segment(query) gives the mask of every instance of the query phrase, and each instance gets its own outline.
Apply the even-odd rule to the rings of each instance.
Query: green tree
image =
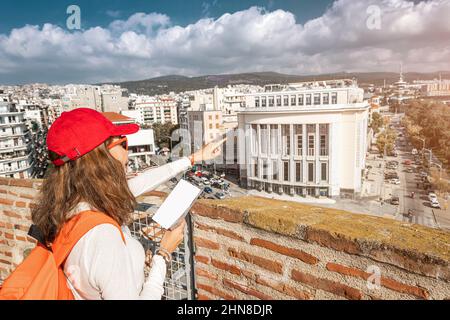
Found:
[[[376,134],[377,134],[384,123],[383,118],[378,112],[374,112],[372,115],[372,120],[370,126],[373,130],[375,135]]]
[[[396,134],[394,130],[390,129],[386,129],[377,136],[376,143],[377,148],[379,152],[383,154],[386,147],[386,152],[389,153],[393,151],[395,143],[396,138]]]

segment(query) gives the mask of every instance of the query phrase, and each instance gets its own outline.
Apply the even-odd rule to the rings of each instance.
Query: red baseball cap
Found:
[[[93,150],[112,136],[118,136],[127,135],[135,133],[139,130],[139,126],[136,124],[115,125],[99,112],[88,108],[78,108],[71,111],[62,113],[51,126],[47,135],[47,149],[61,156],[52,162],[58,167],[69,161],[78,159],[85,154]]]

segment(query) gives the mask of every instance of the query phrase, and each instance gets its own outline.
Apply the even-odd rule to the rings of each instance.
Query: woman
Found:
[[[48,132],[47,143],[50,158],[55,166],[43,183],[37,204],[32,210],[32,222],[38,226],[46,243],[50,244],[66,222],[81,212],[91,210],[103,212],[112,218],[120,225],[125,239],[125,243],[119,230],[111,224],[102,224],[93,228],[80,239],[70,253],[64,265],[64,272],[67,278],[68,285],[76,299],[160,299],[164,291],[163,284],[166,272],[166,264],[170,259],[171,254],[181,242],[183,238],[184,222],[173,230],[165,232],[156,255],[152,257],[151,270],[146,280],[144,275],[145,253],[141,244],[131,237],[130,230],[126,227],[136,206],[135,197],[154,188],[159,184],[173,177],[187,169],[196,161],[208,160],[214,158],[214,153],[223,141],[205,147],[191,156],[147,172],[128,181],[125,179],[128,160],[127,141],[125,136],[137,132],[140,128],[134,124],[116,126],[96,110],[81,108],[68,112],[64,112],[53,124]]]

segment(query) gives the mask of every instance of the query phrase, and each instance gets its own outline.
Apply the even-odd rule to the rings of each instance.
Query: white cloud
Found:
[[[347,71],[371,71],[396,70],[401,60],[409,71],[432,71],[445,69],[450,70],[450,0],[433,0],[416,3],[403,0],[374,0],[369,3],[364,0],[337,0],[323,15],[304,24],[297,23],[293,14],[282,10],[269,11],[256,7],[215,18],[205,18],[186,26],[173,25],[168,15],[156,13],[137,13],[124,20],[116,20],[106,28],[97,27],[82,31],[72,32],[50,24],[39,26],[25,26],[0,36],[0,82],[10,83],[31,81],[54,82],[94,82],[138,79],[167,74],[180,74],[191,75],[256,71],[276,71],[294,74],[302,74]],[[378,5],[381,11],[381,30],[367,28],[368,16],[366,12],[368,5]]]

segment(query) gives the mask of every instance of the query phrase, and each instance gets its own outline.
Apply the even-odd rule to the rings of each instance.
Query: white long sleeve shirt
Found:
[[[115,226],[108,224],[103,224],[95,227],[85,234],[76,244],[69,255],[64,266],[64,271],[68,279],[68,284],[77,300],[125,300],[132,299],[159,300],[164,292],[163,284],[166,274],[166,267],[165,260],[159,255],[153,256],[151,270],[146,280],[144,275],[145,257],[144,249],[140,243],[132,237],[130,231],[127,226],[121,226],[126,242],[124,243],[120,234]],[[143,173],[133,178],[128,181],[129,187],[135,197],[154,189],[162,183],[169,180],[190,167],[190,161],[187,157]],[[91,209],[87,203],[80,203],[69,215],[74,215],[80,212]]]

